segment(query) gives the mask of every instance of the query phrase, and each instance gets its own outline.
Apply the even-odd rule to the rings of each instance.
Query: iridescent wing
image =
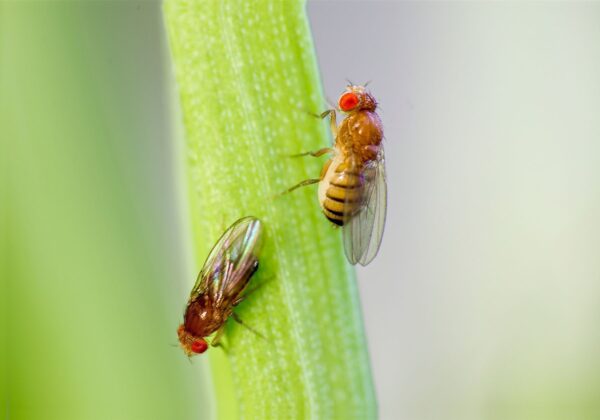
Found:
[[[361,182],[359,186],[358,201],[344,203],[347,209],[354,209],[345,213],[343,233],[345,253],[348,260],[352,265],[359,263],[364,266],[370,263],[376,255],[381,244],[386,217],[387,197],[387,187],[386,182],[383,149],[381,149],[378,159],[368,162],[361,171]],[[357,196],[348,194],[347,197]]]
[[[254,217],[245,217],[237,221],[227,229],[211,250],[200,272],[190,295],[189,302],[193,302],[200,294],[208,294],[216,306],[231,304],[240,294],[244,289],[258,265],[258,253],[261,243],[262,223]]]

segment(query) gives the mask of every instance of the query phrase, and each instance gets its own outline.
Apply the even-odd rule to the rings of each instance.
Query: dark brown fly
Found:
[[[190,295],[186,308],[183,322],[177,330],[180,344],[186,354],[190,356],[204,352],[209,347],[205,337],[217,332],[210,344],[214,346],[218,344],[228,318],[233,315],[233,310],[244,298],[244,292],[252,276],[258,268],[258,254],[262,229],[261,221],[253,217],[246,217],[237,221],[229,227],[213,247],[202,268]]]
[[[330,115],[331,131],[335,140],[333,147],[301,154],[297,156],[311,155],[316,157],[328,154],[333,155],[324,165],[319,178],[306,180],[287,190],[288,192],[302,186],[319,183],[318,195],[319,203],[326,218],[335,225],[343,226],[344,246],[348,261],[352,264],[368,265],[376,255],[382,240],[386,214],[387,190],[385,173],[382,123],[376,111],[377,103],[373,96],[363,86],[349,85],[338,101],[339,110],[347,115],[338,127],[336,121],[336,110],[331,109],[321,114],[322,119]]]

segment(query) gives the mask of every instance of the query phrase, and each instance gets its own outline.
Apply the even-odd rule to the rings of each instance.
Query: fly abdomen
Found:
[[[361,176],[356,172],[352,170],[342,163],[338,165],[335,169],[328,171],[327,175],[323,181],[327,183],[327,185],[321,206],[325,215],[332,223],[342,226],[349,215],[353,214],[356,210],[360,201],[360,197],[362,182]]]
[[[344,223],[344,217],[343,213],[340,213],[329,210],[327,207],[323,206],[323,212],[328,220],[333,223],[341,227]]]

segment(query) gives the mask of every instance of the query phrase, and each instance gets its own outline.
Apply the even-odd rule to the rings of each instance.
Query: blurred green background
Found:
[[[0,134],[3,146],[3,207],[8,247],[2,293],[8,322],[6,358],[9,402],[3,397],[3,407],[14,419],[184,419],[212,413],[203,379],[204,360],[196,359],[192,366],[177,347],[176,329],[181,318],[188,285],[195,275],[188,253],[188,238],[183,236],[181,197],[175,177],[180,173],[171,122],[172,89],[160,2],[0,2],[0,87],[1,97]]]

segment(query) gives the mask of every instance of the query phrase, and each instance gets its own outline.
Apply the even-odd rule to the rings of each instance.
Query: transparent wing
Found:
[[[382,239],[386,217],[387,197],[387,190],[383,152],[380,152],[379,158],[368,163],[360,173],[360,180],[358,196],[360,200],[345,203],[347,209],[353,209],[352,211],[346,212],[343,231],[345,252],[348,260],[352,265],[359,263],[364,266],[370,263],[378,252]],[[349,193],[346,197],[352,197]]]
[[[189,302],[194,301],[200,294],[208,294],[216,305],[230,302],[236,299],[246,286],[250,278],[258,266],[258,253],[261,243],[262,223],[254,217],[245,217],[237,221],[227,229],[211,250],[200,272],[190,295]]]

